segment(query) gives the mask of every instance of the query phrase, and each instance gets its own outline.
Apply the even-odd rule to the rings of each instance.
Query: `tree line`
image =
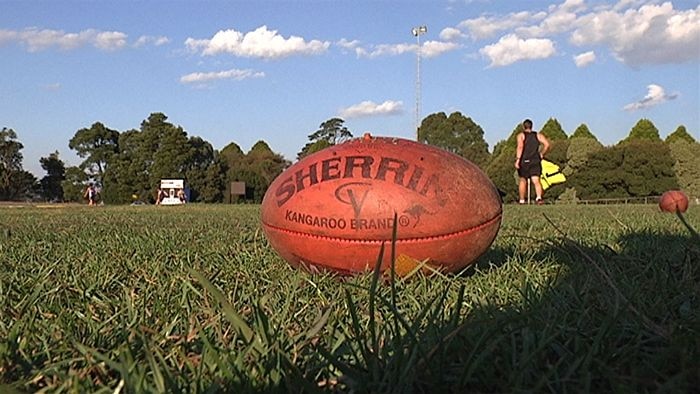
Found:
[[[234,141],[218,151],[208,142],[197,136],[189,136],[183,128],[168,122],[165,113],[152,113],[138,128],[121,132],[110,128],[99,122],[77,131],[67,145],[83,160],[78,166],[66,167],[56,151],[39,160],[47,175],[39,179],[22,168],[22,145],[13,129],[3,128],[0,132],[0,200],[14,200],[81,201],[86,184],[93,183],[99,186],[101,199],[107,203],[122,204],[138,200],[154,202],[155,190],[163,178],[184,178],[190,189],[190,200],[197,202],[213,203],[230,201],[230,182],[246,182],[246,200],[260,202],[269,184],[292,163],[272,150],[265,141],[259,141],[246,153]],[[584,123],[568,135],[555,118],[550,118],[540,130],[553,144],[546,158],[560,165],[568,179],[566,183],[554,186],[547,191],[547,198],[568,201],[587,199],[653,196],[674,188],[681,188],[692,196],[700,196],[700,145],[681,125],[663,141],[655,125],[648,119],[640,119],[625,139],[612,146],[603,146]],[[517,135],[522,129],[518,123],[507,138],[497,143],[491,152],[484,138],[483,129],[469,117],[457,112],[448,115],[440,111],[423,118],[418,131],[418,141],[440,147],[472,161],[486,172],[502,193],[506,202],[514,201],[517,193],[514,161]],[[332,118],[320,124],[319,129],[308,135],[308,141],[297,154],[297,160],[317,151],[353,138],[352,132],[345,127],[343,118]]]
[[[590,130],[586,124],[581,124],[568,136],[556,118],[549,118],[539,131],[551,141],[551,146],[546,158],[559,165],[567,178],[567,182],[552,187],[546,191],[546,198],[572,202],[579,200],[657,196],[670,189],[680,188],[693,197],[700,197],[700,145],[687,131],[682,124],[663,141],[654,123],[648,119],[640,119],[625,138],[612,146],[604,146]],[[502,193],[506,202],[517,201],[517,175],[513,165],[517,145],[516,138],[522,127],[521,123],[516,124],[509,137],[497,143],[491,153],[483,137],[483,129],[470,118],[456,112],[448,116],[441,112],[427,116],[421,124],[417,135],[420,141],[442,147],[471,160],[485,171]]]

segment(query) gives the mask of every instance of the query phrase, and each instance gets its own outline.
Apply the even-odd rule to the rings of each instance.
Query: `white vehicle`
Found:
[[[159,200],[156,204],[165,205],[176,205],[185,204],[188,198],[187,194],[188,190],[185,189],[184,179],[161,179],[160,187]]]

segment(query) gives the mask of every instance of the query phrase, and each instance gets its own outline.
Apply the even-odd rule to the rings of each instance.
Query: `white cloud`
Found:
[[[35,52],[51,48],[56,47],[62,50],[70,50],[89,45],[102,50],[116,50],[125,47],[127,42],[127,34],[115,31],[101,31],[93,29],[84,30],[77,33],[67,33],[62,30],[29,28],[20,31],[6,30],[0,30],[0,44],[8,42],[17,42],[25,46],[29,52]]]
[[[576,66],[580,68],[585,67],[595,62],[596,58],[596,55],[594,51],[589,51],[574,56],[573,58],[576,65]]]
[[[625,105],[623,109],[627,111],[633,111],[637,110],[650,108],[665,102],[669,100],[672,100],[678,97],[677,93],[670,94],[666,94],[664,88],[658,85],[654,84],[647,85],[648,91],[646,96],[642,99],[636,102]]]
[[[454,50],[460,47],[458,44],[449,42],[433,41],[427,41],[422,44],[421,52],[421,56],[428,58],[435,57]]]
[[[376,58],[382,56],[392,56],[401,55],[407,53],[415,53],[418,48],[418,44],[399,43],[401,44],[383,44],[373,46],[370,50],[360,47],[354,49],[358,57]],[[445,53],[456,49],[461,46],[457,43],[437,41],[427,41],[421,44],[421,56],[427,58],[436,57]]]
[[[135,47],[142,47],[150,44],[155,46],[159,46],[164,45],[170,42],[169,38],[162,36],[149,36],[145,35],[139,37],[133,45]]]
[[[275,30],[269,30],[265,25],[245,34],[232,29],[219,31],[210,39],[198,39],[188,38],[184,44],[192,51],[200,51],[204,55],[214,55],[224,53],[242,57],[250,57],[268,59],[278,59],[296,55],[317,55],[326,52],[331,42],[315,40],[307,41],[297,36],[284,37]]]
[[[346,119],[364,117],[390,115],[394,115],[402,113],[403,109],[403,101],[396,101],[388,100],[380,104],[377,104],[372,101],[364,101],[360,103],[340,110],[339,112],[339,116]]]
[[[638,7],[648,3],[648,0],[619,0],[612,8],[613,10],[618,11],[622,11],[626,9],[631,8]]]
[[[463,34],[459,29],[451,27],[447,27],[442,30],[439,35],[439,38],[444,41],[453,41],[459,39],[463,37]]]
[[[607,48],[617,60],[633,67],[645,64],[666,64],[700,60],[700,5],[690,9],[683,10],[675,9],[671,1],[647,0],[620,0],[614,3],[598,5],[589,7],[585,0],[567,0],[557,4],[550,5],[545,11],[525,11],[499,15],[486,14],[475,18],[462,21],[456,27],[474,40],[488,39],[500,34],[507,37],[513,34],[522,39],[535,38],[549,39],[553,42],[568,34],[570,43],[582,47],[590,47],[595,46]],[[456,34],[450,31],[449,36]],[[490,46],[491,50],[498,49]]]
[[[459,23],[458,28],[467,30],[468,34],[472,39],[476,40],[492,38],[502,32],[514,29],[518,27],[525,26],[529,24],[545,18],[547,14],[544,12],[532,13],[527,10],[522,12],[512,13],[502,16],[481,16],[477,18],[465,20]]]
[[[336,45],[346,49],[354,49],[360,45],[360,41],[356,40],[351,40],[351,41],[344,38],[343,38],[335,43],[337,44]]]
[[[248,69],[233,69],[224,71],[203,73],[201,72],[186,74],[180,78],[180,83],[202,83],[215,80],[228,79],[242,80],[250,78],[258,78],[266,76],[263,72],[258,72]]]
[[[700,7],[683,11],[674,9],[672,3],[666,2],[662,4],[646,4],[637,9],[628,9],[623,12],[612,10],[603,10],[582,16],[576,22],[576,26],[571,35],[571,42],[577,46],[606,44],[618,60],[629,65],[678,63],[700,59]]]
[[[577,1],[568,1],[559,6],[554,6],[550,7],[550,13],[537,25],[522,27],[515,29],[516,33],[525,37],[545,37],[558,34],[570,30],[572,26],[577,19],[576,11],[580,10],[582,3]]]
[[[358,50],[361,50],[360,45],[361,44],[359,40],[348,40],[344,38],[341,39],[334,44],[342,49],[340,50],[344,53],[353,52],[353,51],[358,55],[356,56],[360,57],[360,52],[359,54]]]
[[[104,50],[112,50],[121,48],[126,45],[126,41],[127,35],[123,33],[119,32],[98,32],[95,36],[93,45],[98,48]]]
[[[585,0],[567,0],[560,6],[554,6],[561,10],[575,12],[580,11],[587,8],[586,7]]]
[[[17,39],[18,34],[16,31],[4,29],[0,30],[0,44],[2,44],[14,41]]]
[[[365,49],[361,47],[356,47],[355,50],[356,55],[358,58],[363,57],[369,57],[369,52]]]
[[[556,52],[553,41],[546,39],[536,39],[538,38],[522,39],[513,33],[502,37],[497,43],[485,46],[479,52],[490,59],[490,63],[489,67],[496,67],[509,65],[519,61],[526,60],[543,59],[553,56]]]
[[[364,48],[356,48],[356,54],[360,57],[366,57],[373,58],[381,56],[398,55],[406,53],[415,52],[417,48],[417,44],[410,44],[403,43],[399,44],[382,44],[373,46],[371,50],[368,50]]]

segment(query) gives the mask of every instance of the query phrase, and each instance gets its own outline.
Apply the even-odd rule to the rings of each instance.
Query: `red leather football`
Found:
[[[272,247],[293,266],[315,271],[329,270],[345,274],[357,273],[373,269],[378,259],[381,245],[386,244],[381,270],[390,268],[392,233],[395,213],[397,218],[396,257],[409,258],[443,271],[456,272],[473,262],[489,248],[499,231],[502,214],[501,199],[493,183],[476,165],[454,154],[433,146],[398,138],[379,138],[366,136],[330,147],[306,157],[291,166],[275,179],[265,194],[262,204],[262,227]]]
[[[688,198],[682,191],[678,190],[671,190],[662,194],[662,195],[659,201],[659,206],[661,211],[674,213],[678,211],[682,213],[686,212],[688,205]]]

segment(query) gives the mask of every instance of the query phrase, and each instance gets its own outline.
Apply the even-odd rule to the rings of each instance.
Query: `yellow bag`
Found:
[[[560,171],[560,167],[558,165],[547,160],[541,160],[542,171],[540,180],[543,190],[547,189],[551,186],[557,184],[565,182],[566,178],[564,174]]]

